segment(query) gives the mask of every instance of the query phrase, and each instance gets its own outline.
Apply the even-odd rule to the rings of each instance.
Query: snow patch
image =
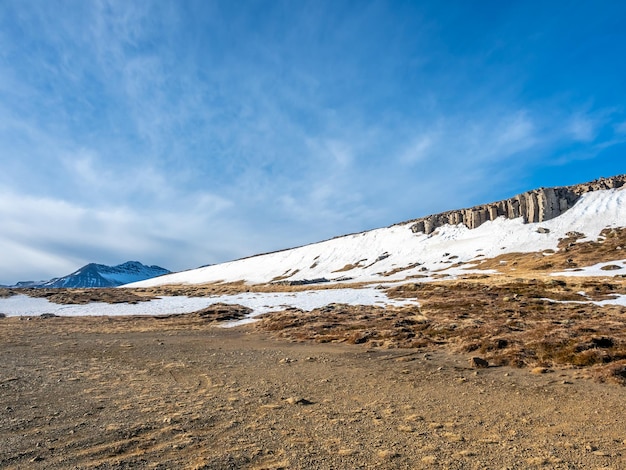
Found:
[[[620,275],[626,275],[626,259],[598,263],[587,267],[567,269],[567,270],[560,272],[552,273],[551,276],[597,276],[610,277]],[[605,269],[610,266],[616,266],[621,269]]]
[[[193,312],[217,303],[238,304],[251,308],[253,311],[248,318],[228,325],[233,326],[251,321],[254,317],[266,313],[284,310],[290,307],[308,311],[333,303],[355,305],[398,306],[417,304],[416,300],[396,300],[388,298],[386,293],[372,287],[360,289],[350,288],[306,291],[286,293],[246,293],[205,297],[170,296],[135,304],[121,304],[93,303],[81,305],[64,305],[52,303],[43,298],[33,298],[23,295],[0,299],[0,311],[9,316],[38,316],[49,312],[59,316],[107,316],[180,314]]]

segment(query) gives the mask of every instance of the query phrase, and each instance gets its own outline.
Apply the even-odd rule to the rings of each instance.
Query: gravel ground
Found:
[[[573,370],[533,375],[529,370],[498,367],[476,370],[469,367],[469,356],[401,349],[369,349],[363,345],[299,343],[275,339],[251,326],[225,330],[199,317],[180,316],[167,318],[6,318],[0,320],[0,358],[0,468],[204,468],[208,469],[349,468],[439,468],[462,469],[505,468],[626,468],[626,422],[623,418],[626,387],[594,383]]]

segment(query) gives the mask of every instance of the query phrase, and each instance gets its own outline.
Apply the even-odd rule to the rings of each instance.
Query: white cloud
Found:
[[[144,210],[118,206],[98,209],[52,198],[39,198],[4,190],[0,194],[0,220],[4,221],[0,229],[0,283],[9,284],[20,280],[46,278],[64,275],[89,262],[117,263],[132,259],[150,263],[162,263],[166,268],[183,269],[213,261],[222,248],[225,254],[234,249],[231,222],[221,213],[231,205],[226,199],[207,193],[191,195],[167,207]]]
[[[428,158],[430,149],[435,145],[440,131],[436,130],[429,134],[420,134],[409,144],[405,150],[400,152],[400,156],[398,158],[399,162],[406,164],[415,164]]]
[[[614,125],[614,129],[617,134],[626,135],[626,122],[622,122]]]
[[[588,115],[580,113],[571,117],[569,122],[566,127],[571,137],[576,141],[585,143],[593,141],[596,137],[598,122]]]

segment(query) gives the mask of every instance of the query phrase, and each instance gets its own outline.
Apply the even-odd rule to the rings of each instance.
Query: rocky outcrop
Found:
[[[552,219],[559,216],[573,206],[580,197],[586,192],[616,188],[620,188],[626,184],[626,174],[607,178],[602,178],[586,183],[570,186],[550,188],[542,188],[526,192],[505,200],[477,206],[470,208],[450,211],[432,215],[412,221],[411,230],[416,233],[422,232],[429,235],[437,228],[446,224],[454,225],[463,224],[472,229],[477,228],[485,222],[502,216],[510,219],[522,217],[525,223],[540,222]]]

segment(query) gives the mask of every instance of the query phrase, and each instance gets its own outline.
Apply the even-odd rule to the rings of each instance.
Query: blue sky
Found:
[[[0,284],[64,275],[89,262],[115,264],[131,259],[180,270],[378,227],[440,211],[501,199],[535,187],[572,184],[626,171],[626,3],[618,1],[573,2],[361,1],[105,1],[1,0],[0,5]]]

